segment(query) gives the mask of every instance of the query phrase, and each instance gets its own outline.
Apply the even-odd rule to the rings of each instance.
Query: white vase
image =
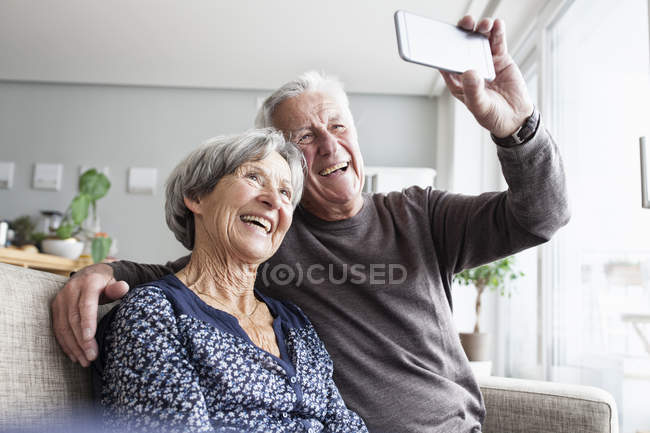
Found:
[[[44,253],[55,255],[75,260],[80,256],[84,246],[84,243],[74,238],[69,238],[67,239],[44,239],[41,243],[41,248]]]

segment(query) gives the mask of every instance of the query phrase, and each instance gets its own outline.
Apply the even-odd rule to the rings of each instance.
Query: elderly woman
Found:
[[[239,136],[219,138],[193,152],[177,166],[168,179],[165,210],[168,225],[180,242],[193,251],[188,265],[179,272],[130,291],[121,304],[102,320],[99,329],[100,356],[95,365],[95,382],[108,422],[116,427],[142,431],[317,432],[323,431],[358,432],[367,431],[360,417],[347,409],[332,379],[332,361],[309,321],[295,305],[269,298],[254,290],[257,266],[275,253],[291,224],[293,209],[299,201],[303,182],[301,153],[278,133],[268,129],[251,131]]]

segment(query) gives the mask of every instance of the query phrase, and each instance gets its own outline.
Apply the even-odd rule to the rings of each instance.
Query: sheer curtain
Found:
[[[633,323],[635,318],[650,317],[650,211],[641,208],[638,137],[650,133],[648,74],[648,16],[646,0],[577,0],[570,3],[549,29],[546,48],[549,52],[551,103],[549,108],[551,129],[561,147],[567,173],[572,212],[572,222],[559,233],[553,259],[555,279],[548,303],[551,314],[547,375],[549,379],[599,386],[611,392],[618,401],[623,433],[650,430],[650,414],[647,410],[647,398],[650,393],[650,354],[642,343],[643,322]]]
[[[499,300],[497,317],[500,318],[497,328],[499,332],[500,352],[502,356],[503,362],[499,363],[498,368],[503,368],[502,374],[509,377],[533,379],[544,379],[543,364],[541,360],[540,330],[541,320],[539,297],[538,272],[538,266],[540,246],[518,253],[515,257],[517,269],[524,273],[524,277],[517,280],[514,285],[515,291],[510,298],[503,298]],[[538,72],[535,53],[531,53],[520,65],[530,95],[534,103],[538,106]],[[505,179],[502,178],[502,187],[506,188]]]

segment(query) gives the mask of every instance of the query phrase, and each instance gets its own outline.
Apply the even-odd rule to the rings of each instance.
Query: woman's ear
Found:
[[[184,203],[189,210],[190,210],[195,214],[201,214],[201,204],[199,199],[192,199],[188,197],[184,197]]]

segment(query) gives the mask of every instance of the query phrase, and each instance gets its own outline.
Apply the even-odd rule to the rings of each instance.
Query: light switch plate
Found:
[[[154,195],[157,180],[157,168],[145,168],[131,167],[129,170],[127,187],[127,191],[130,193]]]
[[[13,186],[14,162],[0,161],[0,189],[11,189]]]
[[[38,189],[58,191],[61,189],[63,165],[61,164],[54,164],[36,163],[34,168],[33,185],[33,189]]]

